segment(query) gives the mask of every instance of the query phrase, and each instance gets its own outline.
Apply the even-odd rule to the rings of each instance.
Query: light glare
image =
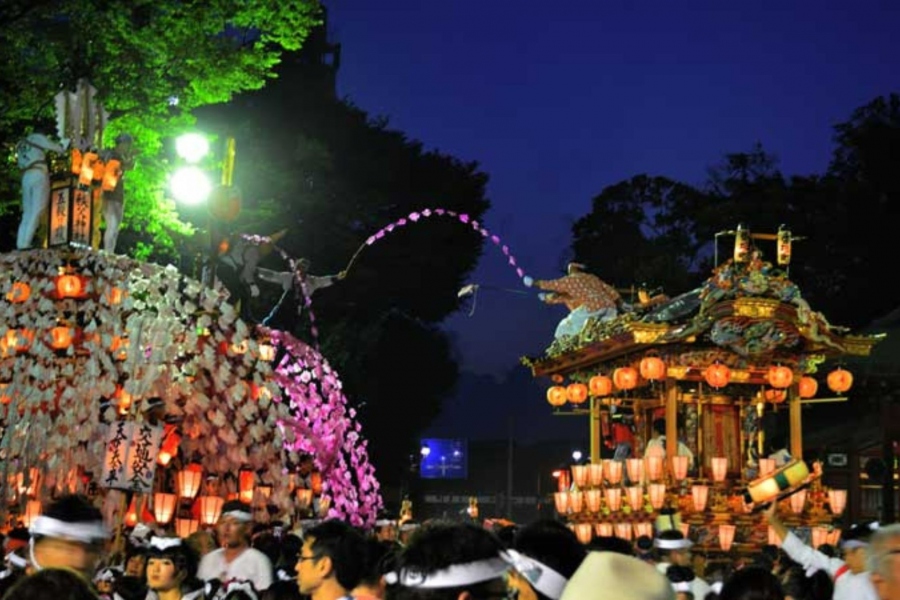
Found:
[[[197,133],[189,133],[179,136],[176,140],[176,150],[179,156],[190,163],[198,163],[209,151],[209,143],[204,135]]]
[[[209,178],[205,172],[197,167],[182,167],[175,171],[170,181],[170,187],[175,199],[189,205],[195,205],[205,202],[212,190],[212,185]]]

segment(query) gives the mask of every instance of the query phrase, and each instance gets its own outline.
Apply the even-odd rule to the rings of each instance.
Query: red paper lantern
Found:
[[[605,397],[611,395],[613,388],[613,383],[611,379],[604,375],[597,375],[590,378],[589,383],[589,391],[591,396],[600,397]]]
[[[27,301],[30,296],[31,287],[27,283],[21,282],[14,282],[11,287],[10,291],[6,295],[7,300],[12,303],[21,303]]]
[[[730,368],[726,365],[717,362],[708,366],[704,372],[704,378],[709,385],[715,388],[720,388],[726,386],[730,382],[731,374]]]
[[[588,396],[588,389],[586,385],[582,383],[571,383],[566,389],[567,400],[573,404],[581,404],[585,402]]]
[[[645,379],[653,381],[664,378],[666,374],[666,366],[664,361],[660,358],[656,356],[647,356],[642,359],[640,363],[640,375]]]
[[[49,344],[52,349],[57,350],[65,350],[72,344],[74,333],[72,328],[65,326],[58,326],[51,329],[49,333]]]
[[[81,275],[74,274],[58,275],[55,281],[55,289],[58,298],[63,299],[68,298],[81,299],[87,297],[87,278]]]
[[[811,398],[815,396],[817,392],[818,386],[816,379],[808,376],[802,376],[799,382],[799,396],[802,398]]]
[[[547,400],[550,405],[556,407],[564,405],[567,401],[567,391],[565,387],[561,386],[552,386],[547,391]]]
[[[618,389],[625,390],[630,390],[636,387],[637,383],[638,375],[637,371],[632,367],[622,367],[614,370],[613,375],[613,382]]]
[[[769,367],[767,374],[767,380],[772,387],[778,389],[783,389],[789,387],[793,382],[793,371],[788,367],[779,365]]]
[[[767,389],[764,394],[767,401],[771,402],[776,404],[781,403],[786,399],[787,395],[786,391],[782,389]]]
[[[853,377],[849,371],[839,367],[827,375],[827,384],[830,389],[836,393],[843,393],[847,391],[852,387]]]

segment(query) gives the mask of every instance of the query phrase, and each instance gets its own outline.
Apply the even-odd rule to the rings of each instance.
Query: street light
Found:
[[[431,451],[430,447],[427,445],[423,445],[420,450],[420,452],[421,456],[426,458],[430,455]]]
[[[197,205],[206,201],[212,191],[212,184],[207,174],[196,165],[209,153],[209,143],[204,135],[197,133],[187,133],[177,138],[175,143],[177,154],[189,165],[178,168],[172,176],[170,182],[170,186],[173,194],[177,200],[189,205]]]
[[[580,461],[582,459],[583,455],[581,451],[580,450],[576,450],[572,452],[572,458],[576,463]]]
[[[205,136],[199,133],[194,132],[181,135],[176,140],[176,150],[179,156],[190,164],[195,164],[200,162],[209,152],[209,143]]]

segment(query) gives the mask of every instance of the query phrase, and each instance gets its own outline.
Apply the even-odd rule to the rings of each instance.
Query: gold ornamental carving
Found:
[[[669,331],[669,325],[665,324],[633,323],[629,325],[635,343],[648,344],[654,343]]]
[[[781,302],[777,300],[764,298],[738,298],[733,304],[734,316],[753,318],[773,318]]]

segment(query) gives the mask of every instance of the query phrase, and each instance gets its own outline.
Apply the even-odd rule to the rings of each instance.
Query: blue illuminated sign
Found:
[[[467,462],[468,456],[466,439],[449,439],[429,438],[421,440],[421,446],[420,477],[427,479],[467,479]]]

